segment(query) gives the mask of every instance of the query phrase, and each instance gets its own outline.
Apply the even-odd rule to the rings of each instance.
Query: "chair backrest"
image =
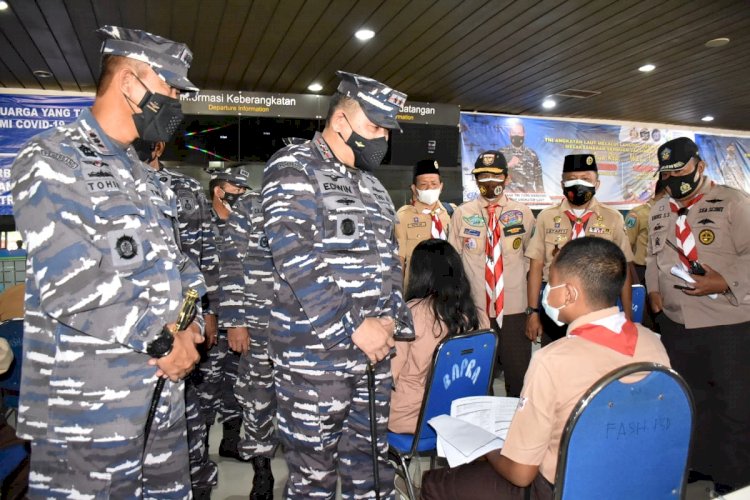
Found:
[[[675,371],[655,363],[634,363],[615,370],[602,378],[589,389],[572,411],[562,435],[555,481],[555,499],[605,498],[609,500],[626,499],[664,499],[683,498],[693,425],[693,398],[684,380]],[[621,382],[623,378],[637,373],[646,375],[634,383]]]
[[[646,304],[646,290],[643,284],[634,284],[631,288],[631,320],[636,323],[642,323],[644,317]],[[617,303],[618,307],[622,312],[623,308],[620,298],[618,298]]]
[[[415,453],[419,440],[436,437],[435,431],[426,423],[433,417],[444,414],[450,414],[451,402],[462,397],[488,395],[491,385],[498,341],[495,333],[491,330],[484,330],[447,337],[439,343],[433,356],[433,363],[427,382],[425,395],[418,420],[412,452]]]
[[[5,338],[9,343],[14,356],[14,360],[6,373],[0,375],[0,389],[17,393],[20,390],[21,369],[22,361],[23,327],[23,319],[13,319],[0,323],[0,337]],[[17,394],[8,397],[4,397],[5,402],[12,400],[11,406],[17,406]]]

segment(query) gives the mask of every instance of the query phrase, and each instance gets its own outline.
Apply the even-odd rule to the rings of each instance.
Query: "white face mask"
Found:
[[[581,186],[593,188],[596,185],[581,179],[572,179],[574,180],[564,181],[562,186],[566,187]]]
[[[566,323],[559,320],[559,314],[560,310],[564,308],[568,304],[564,304],[558,308],[551,306],[548,302],[548,297],[551,290],[562,287],[566,285],[565,283],[554,287],[550,287],[549,283],[546,285],[542,295],[542,305],[545,312],[550,319],[558,326],[562,326]]]
[[[422,190],[416,189],[417,193],[417,197],[418,201],[427,205],[431,205],[437,202],[439,198],[441,190],[439,189],[434,189]]]

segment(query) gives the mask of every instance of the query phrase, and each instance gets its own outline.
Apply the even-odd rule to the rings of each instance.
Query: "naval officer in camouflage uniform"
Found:
[[[201,184],[195,179],[177,171],[166,169],[160,160],[165,148],[165,141],[146,141],[139,139],[133,143],[140,160],[152,167],[157,173],[158,179],[165,185],[170,187],[176,196],[180,248],[201,271],[206,282],[207,292],[203,297],[203,314],[205,325],[206,344],[214,344],[217,334],[217,324],[216,313],[211,309],[210,304],[218,304],[218,257],[211,224],[210,208]],[[218,466],[208,458],[207,441],[208,428],[201,413],[201,403],[196,391],[194,373],[186,379],[185,395],[187,430],[191,480],[194,499],[210,498],[210,491],[218,483]]]
[[[262,200],[265,228],[280,286],[271,313],[269,340],[277,397],[279,430],[289,471],[285,497],[290,498],[334,498],[338,476],[343,498],[374,498],[374,484],[368,406],[367,363],[374,363],[381,498],[394,498],[393,470],[386,460],[388,403],[391,387],[390,361],[386,358],[394,346],[394,328],[401,328],[400,336],[413,336],[412,320],[402,296],[402,274],[394,235],[395,210],[388,193],[372,172],[386,155],[388,130],[400,129],[395,117],[407,96],[370,78],[338,71],[342,80],[331,101],[325,129],[306,144],[289,146],[276,153],[267,164],[263,177]]]
[[[176,320],[184,292],[191,286],[201,294],[206,291],[199,270],[179,249],[175,236],[176,204],[173,192],[159,182],[154,172],[139,161],[131,143],[138,136],[148,140],[167,140],[182,118],[178,95],[180,90],[198,90],[186,77],[192,55],[187,46],[141,31],[108,26],[102,29],[102,71],[93,108],[84,111],[75,122],[40,133],[22,148],[11,172],[16,222],[28,244],[23,374],[18,429],[20,437],[32,440],[30,498],[190,498],[183,379],[199,359],[194,343],[204,341],[198,321],[173,336],[163,328]],[[168,377],[148,441],[144,444],[144,428],[156,381],[159,376]]]
[[[528,300],[526,330],[527,337],[532,340],[542,337],[542,344],[545,345],[565,335],[565,328],[554,323],[542,310],[540,300],[540,293],[548,279],[549,266],[560,249],[569,241],[578,237],[601,237],[612,241],[620,247],[629,263],[633,260],[630,244],[626,234],[622,215],[616,210],[599,203],[594,196],[599,185],[598,171],[594,155],[586,154],[565,155],[562,175],[561,186],[564,196],[560,204],[543,210],[538,216],[534,235],[525,254],[530,260],[527,293]],[[621,296],[625,314],[629,319],[631,312],[631,281],[628,274]]]
[[[237,329],[245,342],[241,347],[235,394],[241,408],[244,437],[239,443],[238,450],[243,459],[252,461],[254,471],[253,484],[250,495],[250,500],[272,500],[274,480],[270,464],[278,444],[273,420],[276,413],[276,397],[273,382],[273,366],[268,351],[268,324],[275,291],[275,284],[272,257],[263,228],[264,223],[259,192],[248,191],[235,203],[226,223],[222,248],[221,284],[220,325],[231,333]]]
[[[240,353],[247,349],[247,339],[237,330],[229,331],[220,328],[216,344],[209,348],[206,357],[201,363],[199,370],[201,376],[197,388],[206,424],[210,428],[219,413],[219,419],[223,426],[223,434],[219,450],[220,456],[242,460],[237,449],[240,440],[241,416],[241,409],[234,394],[233,388],[235,384]],[[227,263],[221,261],[226,223],[233,210],[233,206],[249,186],[248,181],[249,172],[243,167],[224,167],[210,170],[209,191],[212,205],[211,212],[212,227],[219,257],[219,269]]]
[[[525,139],[525,131],[524,126],[520,123],[516,123],[511,126],[510,133],[511,144],[500,151],[505,157],[511,172],[508,192],[515,193],[544,193],[544,187],[542,169],[538,156],[533,150],[524,145]]]
[[[535,221],[532,211],[524,204],[509,199],[504,191],[509,171],[505,157],[498,151],[486,151],[479,155],[472,172],[479,187],[480,197],[459,206],[454,213],[448,240],[459,254],[471,286],[473,300],[479,315],[485,316],[481,324],[490,324],[500,338],[499,358],[505,372],[506,395],[518,398],[531,356],[531,342],[525,337],[526,277],[528,265],[524,252],[533,233]],[[487,268],[487,234],[493,234],[489,231],[490,209],[502,228],[500,239],[503,266],[504,304],[500,322],[496,319],[498,315],[493,302],[487,299],[485,272]]]
[[[415,247],[422,241],[433,238],[447,240],[450,218],[456,206],[440,201],[439,197],[443,188],[438,161],[431,159],[420,160],[414,167],[413,174],[413,182],[411,186],[412,202],[398,209],[395,233],[399,248],[399,255],[404,273],[404,289],[406,289],[409,273],[408,264]]]
[[[706,163],[701,157],[697,146],[690,138],[681,137],[665,143],[658,150],[659,173],[668,195],[655,202],[650,213],[646,281],[652,308],[673,367],[683,376],[691,389],[694,397],[696,425],[690,468],[713,477],[718,494],[750,483],[750,365],[750,343],[748,337],[750,330],[750,194],[713,182],[705,175]],[[684,267],[679,253],[668,246],[667,241],[681,248],[684,255],[695,253],[692,258],[703,266],[706,275],[691,274],[692,285],[672,273],[674,267]]]

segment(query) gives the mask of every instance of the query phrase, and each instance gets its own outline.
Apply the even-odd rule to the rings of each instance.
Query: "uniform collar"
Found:
[[[89,108],[85,108],[82,112],[78,120],[81,132],[86,139],[87,143],[86,145],[100,155],[109,156],[125,153],[129,149],[129,145],[124,147],[111,139],[101,128],[99,124],[91,112]]]
[[[346,172],[359,171],[359,169],[355,169],[349,168],[341,162],[338,159],[333,153],[330,147],[325,140],[320,132],[316,132],[311,142],[314,149],[322,160],[330,164],[329,166],[336,169],[343,174]]]
[[[571,322],[568,326],[567,331],[569,332],[580,326],[612,316],[620,314],[620,309],[616,306],[593,311],[583,315]]]

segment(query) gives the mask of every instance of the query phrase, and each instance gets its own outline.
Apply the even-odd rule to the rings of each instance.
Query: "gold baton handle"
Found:
[[[182,306],[181,306],[173,333],[173,334],[179,331],[185,330],[193,320],[196,310],[196,306],[199,296],[197,291],[191,288],[190,287],[185,294]]]

